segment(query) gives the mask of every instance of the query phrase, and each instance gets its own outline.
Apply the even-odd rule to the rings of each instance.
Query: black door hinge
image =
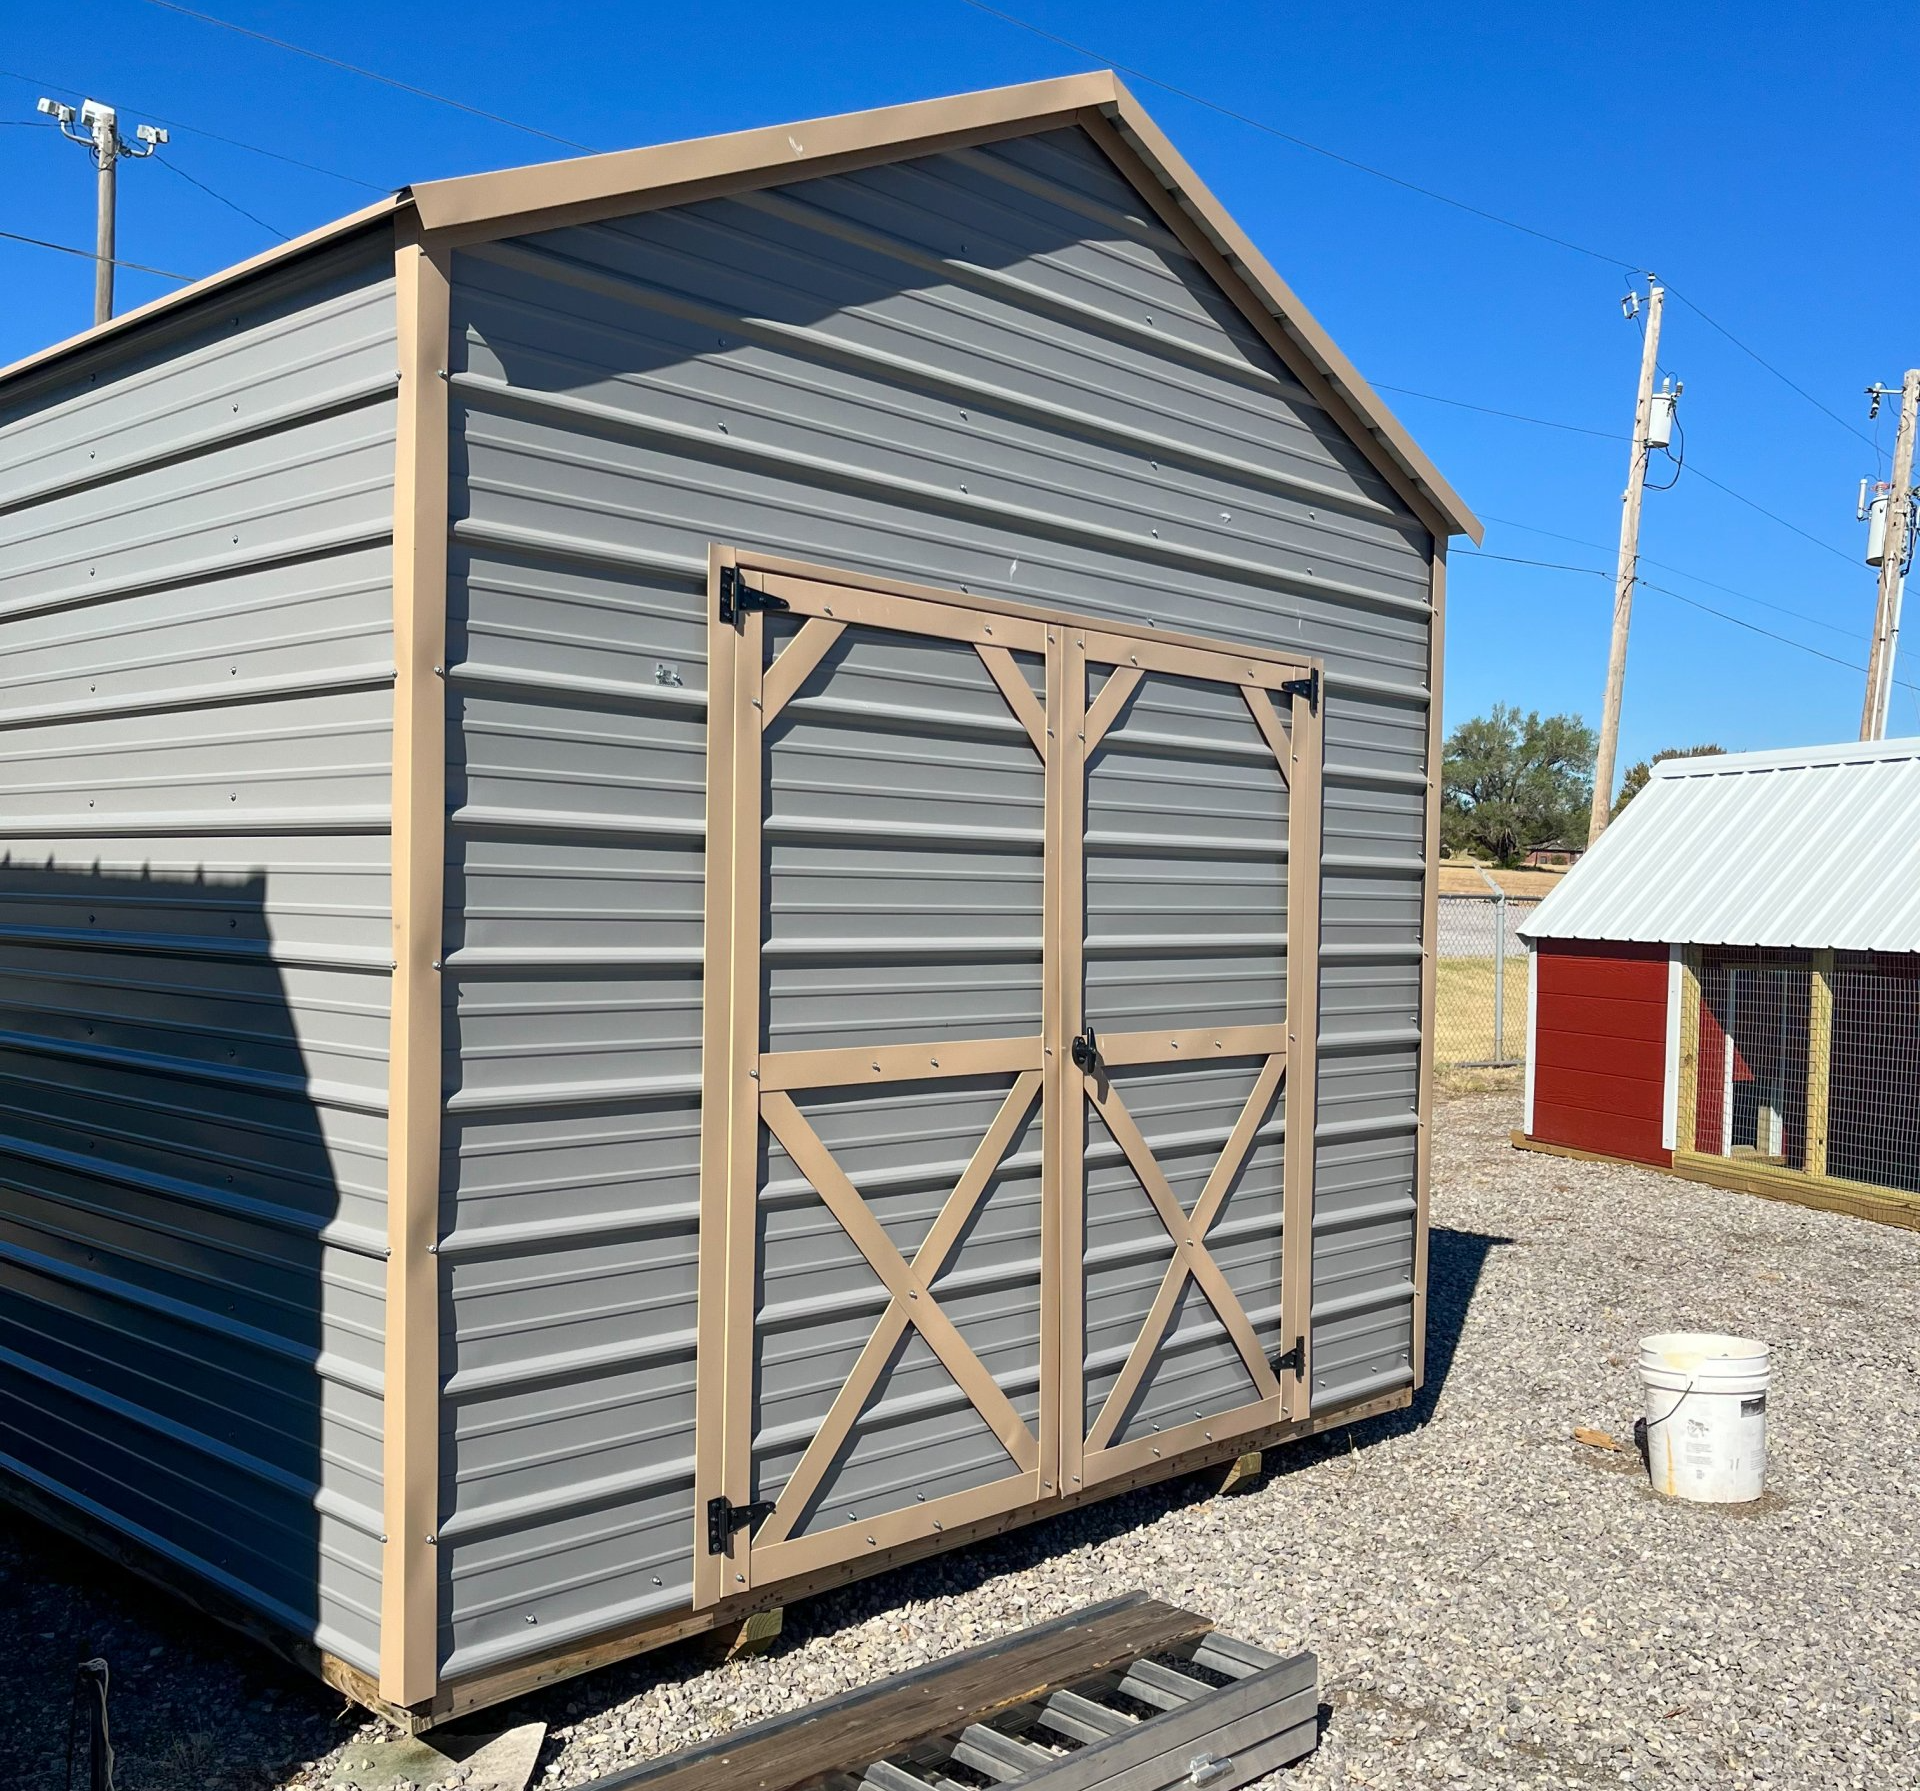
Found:
[[[1283,697],[1304,697],[1310,712],[1317,712],[1320,690],[1320,673],[1316,667],[1302,678],[1283,681],[1278,688]]]
[[[758,1501],[737,1507],[726,1496],[716,1496],[707,1501],[707,1543],[709,1555],[729,1554],[732,1535],[745,1528],[751,1536],[751,1531],[773,1513],[774,1505],[769,1501]]]
[[[1276,1374],[1290,1372],[1297,1377],[1304,1378],[1306,1374],[1306,1340],[1303,1336],[1296,1339],[1289,1349],[1272,1360],[1271,1365]]]
[[[718,620],[725,625],[737,625],[742,616],[750,611],[773,612],[787,612],[792,607],[787,600],[749,586],[738,567],[727,566],[720,569],[718,605]]]
[[[1092,1074],[1098,1062],[1098,1041],[1094,1028],[1089,1024],[1084,1032],[1075,1036],[1070,1045],[1070,1057],[1074,1065],[1085,1073]]]

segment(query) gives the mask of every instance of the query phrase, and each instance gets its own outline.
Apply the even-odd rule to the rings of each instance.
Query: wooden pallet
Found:
[[[1319,1673],[1312,1653],[1283,1657],[1215,1633],[1209,1619],[1132,1593],[597,1781],[588,1791],[977,1791],[982,1785],[1011,1785],[1043,1791],[1156,1791],[1181,1785],[1229,1791],[1311,1752],[1317,1737]]]

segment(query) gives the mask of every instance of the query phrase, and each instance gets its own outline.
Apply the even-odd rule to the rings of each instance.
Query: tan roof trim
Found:
[[[397,212],[409,203],[404,189],[362,209],[197,280],[0,368],[0,383],[9,382],[62,357],[87,348],[196,301],[237,282],[266,271]]]
[[[422,228],[452,246],[700,198],[934,152],[940,148],[1105,119],[1132,155],[1119,166],[1137,182],[1135,159],[1161,191],[1146,194],[1164,206],[1169,199],[1280,330],[1286,342],[1328,388],[1343,422],[1424,502],[1415,506],[1429,526],[1482,539],[1481,524],[1378,396],[1110,70],[1095,72],[700,139],[423,183],[1,369],[0,383],[307,252],[387,215],[415,207]]]
[[[1446,523],[1478,544],[1484,535],[1482,525],[1381,399],[1168,140],[1124,85],[1115,81],[1115,98],[1103,107],[1132,148],[1202,230],[1238,276],[1253,289],[1290,336],[1439,511]]]
[[[1119,86],[1110,72],[1102,71],[807,121],[432,182],[411,189],[424,227],[435,232],[496,225],[513,219],[516,233],[532,214],[565,208],[611,205],[644,197],[651,208],[673,189],[808,178],[846,157],[898,159],[927,151],[944,139],[1007,127],[1028,131],[1071,122],[1080,109],[1113,102]]]

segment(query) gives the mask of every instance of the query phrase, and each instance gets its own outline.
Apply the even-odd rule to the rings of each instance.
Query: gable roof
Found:
[[[1896,740],[1671,760],[1657,764],[1647,785],[1519,930],[1524,938],[1629,941],[1686,945],[1920,953],[1920,737]]]
[[[450,244],[492,239],[813,177],[974,144],[1078,125],[1085,128],[1211,276],[1235,298],[1295,374],[1348,430],[1437,532],[1481,537],[1481,524],[1394,416],[1110,70],[796,123],[422,183],[0,369],[0,387],[220,289],[388,219]]]

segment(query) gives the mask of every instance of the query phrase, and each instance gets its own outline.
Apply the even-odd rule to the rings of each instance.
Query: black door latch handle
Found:
[[[1071,1044],[1070,1055],[1074,1065],[1085,1073],[1092,1074],[1098,1062],[1098,1048],[1097,1035],[1090,1024],[1083,1033],[1076,1035]]]

